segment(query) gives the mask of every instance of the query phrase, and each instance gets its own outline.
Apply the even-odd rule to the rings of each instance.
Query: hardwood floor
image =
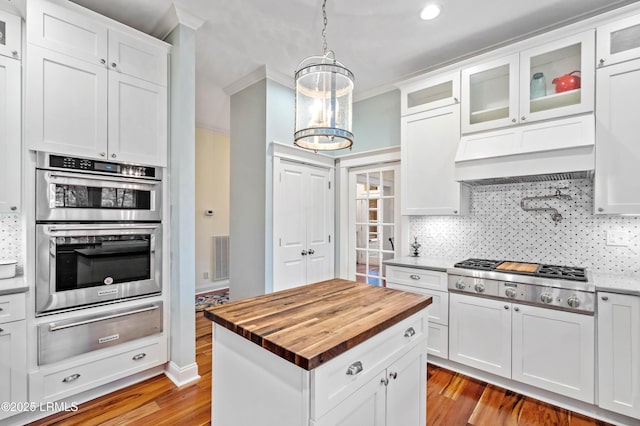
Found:
[[[196,356],[201,378],[198,382],[177,389],[170,380],[162,375],[114,393],[81,405],[76,413],[60,413],[32,423],[32,425],[168,425],[210,425],[211,369],[211,323],[199,312],[196,316]],[[453,372],[430,365],[427,370],[428,377],[427,396],[428,416],[426,425],[461,426],[499,426],[524,425],[585,426],[594,425],[603,426],[607,424],[479,381]]]

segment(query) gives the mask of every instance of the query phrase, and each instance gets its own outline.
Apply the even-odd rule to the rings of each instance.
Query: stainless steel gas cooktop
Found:
[[[590,274],[585,268],[510,261],[504,261],[472,258],[456,263],[453,268],[448,269],[448,287],[450,291],[506,300],[544,307],[581,313],[593,314],[595,307],[595,287],[590,281]]]

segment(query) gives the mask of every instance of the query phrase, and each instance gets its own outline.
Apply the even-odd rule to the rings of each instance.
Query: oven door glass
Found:
[[[36,207],[38,221],[157,221],[161,221],[161,185],[159,181],[121,177],[116,177],[57,171],[38,170],[37,174]]]
[[[139,224],[36,224],[36,310],[39,314],[62,309],[69,309],[161,292],[162,260],[162,239],[161,224],[153,223]]]

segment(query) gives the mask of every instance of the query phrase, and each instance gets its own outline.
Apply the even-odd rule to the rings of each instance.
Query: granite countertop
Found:
[[[460,261],[460,259],[433,258],[425,257],[420,257],[404,256],[383,261],[383,264],[393,266],[410,267],[429,270],[444,272],[449,268],[453,268],[454,264]]]
[[[432,301],[430,297],[339,279],[335,279],[237,301],[206,309],[204,313],[205,317],[273,353],[307,370],[313,369],[405,319],[430,305]]]
[[[592,278],[595,285],[596,291],[616,293],[640,296],[640,275],[625,275],[605,273],[592,273]]]
[[[16,276],[16,277],[4,279],[0,279],[0,295],[28,292],[28,285],[25,280],[24,276]]]

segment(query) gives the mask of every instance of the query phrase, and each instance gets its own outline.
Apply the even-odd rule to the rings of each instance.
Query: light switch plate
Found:
[[[621,246],[625,247],[629,245],[629,237],[627,232],[623,231],[619,231],[607,230],[607,239],[606,244],[609,246]]]

